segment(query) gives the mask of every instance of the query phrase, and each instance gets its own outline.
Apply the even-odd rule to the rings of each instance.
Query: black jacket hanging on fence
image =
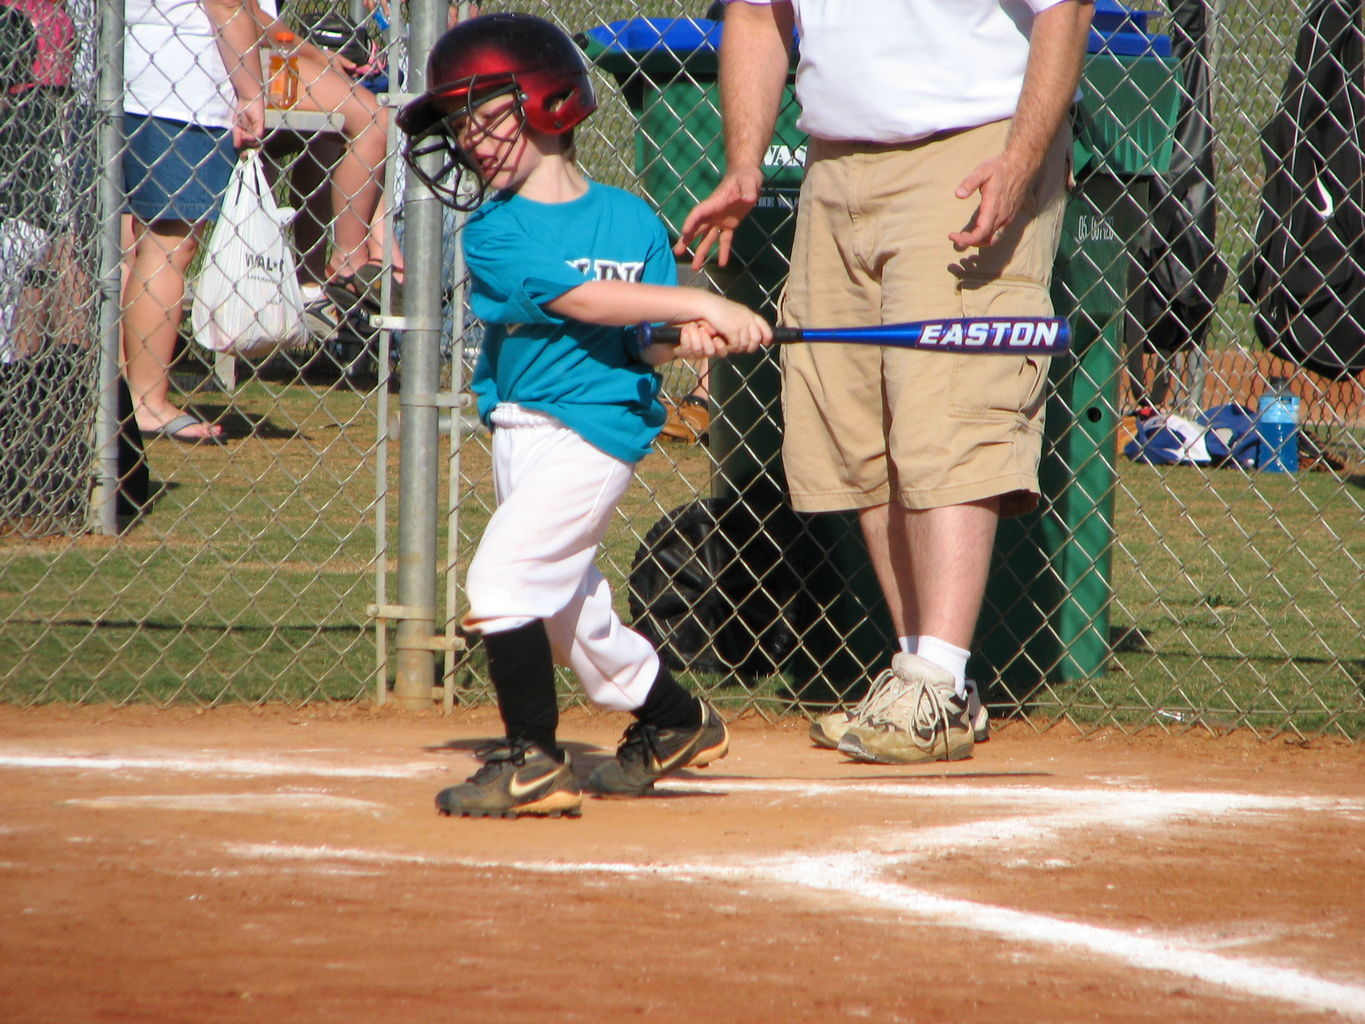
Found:
[[[1332,378],[1343,379],[1365,369],[1365,158],[1361,147],[1365,117],[1365,41],[1361,33],[1362,0],[1320,0],[1312,6],[1301,31],[1279,109],[1261,134],[1266,174],[1254,248],[1241,267],[1242,299],[1256,304],[1255,325],[1260,343],[1275,353]]]
[[[1207,0],[1172,0],[1172,51],[1179,63],[1183,93],[1174,133],[1175,143],[1169,171],[1150,183],[1151,208],[1150,227],[1135,253],[1140,274],[1130,310],[1147,343],[1168,352],[1202,343],[1210,327],[1214,305],[1226,282],[1228,269],[1215,247],[1216,218],[1214,144],[1209,97],[1210,74],[1206,54]]]

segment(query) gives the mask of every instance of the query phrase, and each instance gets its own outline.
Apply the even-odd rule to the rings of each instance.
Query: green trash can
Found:
[[[694,204],[708,196],[722,178],[724,158],[717,85],[721,23],[705,19],[639,18],[598,26],[576,37],[590,60],[615,78],[635,119],[634,166],[644,188],[674,238]],[[765,183],[755,210],[737,229],[734,242],[738,272],[749,271],[766,296],[785,279],[794,226],[794,215],[804,167],[806,137],[795,125],[798,114],[790,78],[764,163]]]
[[[1073,332],[1073,357],[1053,359],[1040,477],[1043,500],[1035,513],[1001,522],[970,672],[989,686],[996,679],[1018,701],[1043,682],[1073,682],[1105,674],[1109,658],[1119,380],[1123,357],[1123,327],[1133,249],[1147,217],[1148,180],[1169,168],[1181,93],[1167,37],[1147,34],[1146,15],[1103,0],[1098,5],[1074,123],[1076,187],[1067,206],[1052,288],[1056,313],[1070,319]]]

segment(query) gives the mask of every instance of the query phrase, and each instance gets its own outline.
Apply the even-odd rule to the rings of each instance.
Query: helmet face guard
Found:
[[[403,156],[411,171],[447,206],[466,212],[476,209],[482,202],[486,192],[486,185],[464,152],[439,123],[418,136],[410,136],[403,147]],[[440,164],[430,171],[424,166],[424,159],[435,153],[441,154]],[[470,180],[478,183],[477,188],[472,189],[465,185],[467,172]]]
[[[481,86],[475,79],[461,85],[460,91],[440,98],[451,106],[463,92],[463,108],[441,115],[418,134],[409,135],[403,150],[404,157],[413,172],[445,205],[466,212],[476,209],[485,198],[488,182],[473,156],[459,142],[461,123],[473,122],[476,108],[499,97],[510,95],[513,101],[504,117],[514,120],[515,128],[511,136],[496,136],[506,146],[502,162],[488,174],[489,179],[500,171],[523,134],[527,121],[521,105],[521,96],[514,81],[497,87]],[[429,171],[423,165],[425,156],[440,154],[440,162]]]
[[[428,59],[428,91],[398,112],[397,124],[408,136],[403,155],[417,176],[446,204],[461,210],[475,209],[482,201],[488,186],[471,155],[462,149],[457,135],[458,125],[473,116],[475,108],[502,95],[512,95],[516,133],[505,141],[516,143],[527,125],[544,134],[561,135],[570,131],[596,109],[596,101],[582,53],[566,34],[546,20],[522,14],[494,14],[474,18],[450,28],[435,44]],[[421,165],[431,154],[440,154],[440,167],[427,171]],[[465,172],[471,173],[477,188],[465,184]]]

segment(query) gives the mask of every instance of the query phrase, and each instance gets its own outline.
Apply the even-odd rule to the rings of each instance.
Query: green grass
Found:
[[[365,694],[376,657],[365,607],[374,600],[373,471],[367,459],[376,428],[360,397],[350,392],[250,382],[237,396],[224,421],[235,434],[257,431],[224,450],[185,447],[161,440],[149,446],[149,459],[160,490],[147,517],[117,541],[95,536],[33,540],[0,537],[0,694],[8,701],[170,700],[221,701],[352,699]],[[223,400],[205,395],[196,404],[207,413],[219,412]]]
[[[250,380],[232,402],[201,394],[195,404],[208,414],[221,413],[239,439],[225,451],[154,442],[149,457],[162,490],[147,518],[121,538],[0,538],[0,699],[14,703],[124,701],[219,703],[369,699],[375,683],[375,631],[365,608],[375,599],[374,400],[334,387]],[[1365,561],[1363,480],[1309,472],[1293,477],[1180,467],[1156,469],[1120,461],[1110,625],[1124,636],[1102,675],[1023,688],[986,687],[996,705],[1091,725],[1204,724],[1362,736],[1365,731],[1362,565]],[[608,535],[600,562],[626,614],[625,582],[641,538],[663,514],[707,493],[713,466],[704,449],[662,444],[646,460]],[[689,673],[684,678],[731,709],[754,705],[780,712],[833,694],[810,686],[806,666],[791,665],[763,680]],[[485,438],[476,432],[463,447],[455,576],[460,579],[491,504]],[[456,678],[465,699],[487,699],[478,652],[456,665]],[[388,599],[392,599],[394,502],[389,509]],[[396,450],[388,460],[390,486],[398,483]],[[581,699],[578,689],[564,680],[565,698]]]
[[[1153,707],[1271,728],[1287,724],[1308,731],[1332,729],[1357,737],[1365,733],[1365,639],[1361,582],[1365,553],[1363,478],[1348,482],[1326,472],[1283,476],[1175,467],[1160,469],[1126,466],[1116,520],[1120,549],[1115,561],[1114,626],[1135,629],[1142,640],[1114,656],[1114,671],[1086,688],[1096,702],[1132,709],[1124,717],[1149,715]]]
[[[1365,557],[1365,479],[1310,472],[1291,477],[1185,467],[1158,469],[1120,461],[1110,626],[1117,643],[1101,674],[1091,678],[1026,686],[987,684],[988,696],[1002,709],[1068,717],[1083,724],[1147,725],[1203,722],[1211,728],[1246,726],[1262,732],[1330,732],[1356,737],[1365,736],[1365,606],[1359,585]],[[604,550],[602,563],[617,589],[618,605],[625,614],[623,586],[639,537],[661,513],[691,498],[691,488],[705,485],[708,463],[696,449],[667,448],[648,459]],[[779,711],[796,710],[801,700],[827,701],[842,685],[812,687],[803,667],[787,666],[782,674],[759,680],[696,673],[691,682],[727,703],[760,705]],[[811,642],[826,644],[825,657],[833,658],[842,637],[823,634]]]

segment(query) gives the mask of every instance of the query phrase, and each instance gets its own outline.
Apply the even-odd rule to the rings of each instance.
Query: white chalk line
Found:
[[[1254,959],[1237,959],[1191,946],[1111,928],[1063,920],[972,901],[946,898],[919,890],[874,880],[840,857],[816,864],[796,864],[787,872],[773,872],[773,880],[786,885],[801,885],[860,896],[869,901],[920,917],[1013,941],[1085,951],[1138,968],[1181,975],[1249,995],[1293,1003],[1307,1008],[1365,1018],[1365,987],[1342,984]],[[869,862],[866,867],[871,873],[880,870],[881,865]]]
[[[1139,829],[1179,820],[1213,821],[1260,813],[1365,813],[1364,801],[1349,798],[1189,791],[1164,791],[1136,788],[1075,789],[1029,785],[976,785],[969,788],[948,788],[932,783],[809,782],[802,780],[668,780],[667,789],[772,793],[808,798],[878,796],[917,801],[938,800],[977,811],[1022,808],[1031,813],[964,821],[909,831],[883,828],[849,837],[860,851],[875,843],[881,853],[912,861],[983,846],[996,853],[1011,845],[1018,847],[1048,843],[1065,831],[1090,828]],[[906,803],[907,814],[912,813],[914,804]]]
[[[945,786],[939,781],[859,782],[855,780],[747,779],[718,776],[668,780],[669,790],[770,794],[806,800],[832,796],[845,800],[858,795],[903,799],[951,801],[956,805],[968,803],[985,810],[995,807],[1055,807],[1044,813],[961,823],[913,832],[915,853],[922,858],[940,850],[961,850],[965,847],[1046,841],[1062,829],[1087,826],[1138,827],[1153,821],[1262,812],[1329,810],[1338,813],[1365,813],[1365,803],[1337,798],[1189,792],[1157,792],[1114,785],[1094,790],[1035,785]],[[119,773],[142,771],[257,778],[289,776],[331,779],[406,778],[447,772],[449,765],[420,762],[387,767],[336,764],[333,760],[224,756],[209,752],[198,755],[155,755],[128,757],[94,755],[0,754],[0,768],[77,770]],[[104,797],[101,806],[117,806],[116,801],[161,800],[164,809],[246,811],[254,798],[246,794],[212,807],[201,798]],[[878,832],[876,839],[885,851],[905,854],[892,833]],[[289,810],[288,802],[259,796],[259,810]]]
[[[432,865],[564,875],[605,875],[698,882],[713,880],[772,885],[785,894],[819,891],[835,893],[940,924],[990,934],[1003,940],[1088,952],[1138,968],[1175,974],[1250,995],[1365,1019],[1365,987],[1343,984],[1254,959],[1235,959],[1198,945],[1050,917],[973,901],[946,897],[885,880],[888,869],[970,847],[989,847],[994,851],[1045,843],[1072,829],[1150,828],[1154,823],[1188,819],[1210,820],[1251,813],[1302,812],[1333,813],[1362,807],[1359,801],[1345,799],[1228,793],[1162,792],[1132,789],[1072,790],[1059,787],[977,787],[945,793],[941,786],[906,784],[854,786],[862,792],[924,797],[950,796],[959,803],[1027,806],[1040,813],[915,830],[879,828],[876,853],[865,849],[819,856],[775,856],[737,864],[731,861],[636,864],[613,862],[502,861],[319,846],[237,843],[225,846],[230,855],[254,860]],[[845,786],[786,781],[726,783],[724,788],[824,797],[829,789],[846,794]],[[690,783],[711,791],[718,783]]]
[[[74,798],[62,801],[63,805],[100,810],[145,809],[230,813],[316,812],[368,813],[377,816],[388,810],[387,806],[377,802],[318,793],[220,794],[105,796],[89,798]]]
[[[314,760],[283,758],[242,758],[216,754],[161,756],[153,753],[140,756],[66,755],[14,753],[0,755],[0,769],[8,768],[25,770],[44,769],[113,772],[149,771],[198,775],[228,775],[244,777],[311,776],[323,778],[360,779],[411,778],[417,775],[444,773],[450,765],[428,762],[416,762],[386,766],[342,765]]]
[[[1172,800],[1194,813],[1243,813],[1248,811],[1319,810],[1365,814],[1365,802],[1343,798],[1155,791],[1132,787],[1127,782],[1109,783],[1109,788],[1083,789],[1029,785],[991,785],[947,786],[951,779],[928,781],[881,781],[736,778],[718,775],[670,779],[665,784],[669,790],[768,793],[806,798],[833,796],[870,795],[1036,807],[1041,802],[1056,802],[1072,806],[1079,802],[1096,808],[1122,801],[1125,813],[1168,817]],[[148,771],[180,774],[254,777],[297,776],[348,779],[410,778],[450,772],[450,762],[416,761],[385,766],[337,764],[335,759],[306,759],[298,757],[240,757],[208,752],[196,755],[146,753],[140,756],[0,752],[0,768],[71,770],[114,773]]]
[[[1365,805],[1346,799],[1225,793],[1157,792],[1112,785],[1102,790],[1031,786],[947,787],[942,782],[881,782],[736,779],[671,779],[669,788],[761,793],[810,799],[836,794],[947,800],[981,807],[1054,805],[1045,813],[971,822],[909,832],[880,831],[880,853],[856,852],[751,861],[742,867],[731,863],[634,864],[605,862],[491,861],[351,849],[228,843],[227,852],[246,859],[306,860],[318,870],[338,870],[315,864],[320,860],[381,864],[408,863],[574,875],[594,874],[701,881],[720,879],[772,884],[788,893],[819,890],[851,896],[913,916],[1014,941],[1083,950],[1141,968],[1183,975],[1240,992],[1365,1019],[1365,987],[1342,984],[1256,960],[1238,960],[1192,945],[965,900],[944,897],[879,878],[889,866],[966,847],[1035,844],[1074,828],[1142,826],[1165,820],[1290,811],[1360,813]],[[449,770],[447,765],[421,762],[385,767],[351,766],[283,758],[236,758],[207,753],[189,757],[22,754],[0,755],[0,767],[115,771],[136,770],[242,776],[310,775],[325,778],[403,778]],[[203,809],[201,798],[148,797],[172,808]],[[247,807],[262,796],[245,794],[238,806]],[[297,794],[290,806],[301,807]]]
[[[1134,784],[1102,788],[973,783],[969,786],[948,788],[936,782],[908,781],[861,782],[854,780],[753,779],[687,777],[665,779],[659,786],[668,790],[687,790],[792,794],[805,797],[844,796],[851,794],[888,795],[962,802],[1033,806],[1043,801],[1073,805],[1079,801],[1098,809],[1123,800],[1129,813],[1146,808],[1145,812],[1161,818],[1173,799],[1179,807],[1203,813],[1298,810],[1365,811],[1365,800],[1333,796],[1269,795],[1195,790],[1155,790]]]

